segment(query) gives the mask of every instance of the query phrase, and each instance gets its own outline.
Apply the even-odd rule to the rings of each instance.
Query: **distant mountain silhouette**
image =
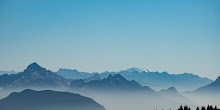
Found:
[[[190,104],[194,102],[190,102],[192,101],[182,95],[177,91],[175,87],[171,87],[167,89],[163,89],[158,92],[158,93],[169,100],[171,100],[175,102],[178,102],[180,104]]]
[[[49,90],[41,91],[36,91],[28,89],[18,93],[16,92],[11,93],[9,96],[1,100],[0,101],[0,108],[3,110],[105,110],[105,108],[93,100],[93,99],[82,96],[78,94],[75,94],[67,92],[58,92]]]
[[[171,87],[175,87],[182,91],[189,90],[193,90],[198,88],[199,87],[212,83],[213,81],[207,78],[202,78],[197,75],[189,74],[191,73],[177,74],[169,74],[166,72],[153,72],[149,70],[147,70],[136,68],[129,68],[131,69],[124,70],[117,72],[109,72],[107,71],[99,74],[99,77],[100,75],[101,79],[106,78],[111,74],[113,75],[115,74],[119,74],[129,80],[134,80],[141,84],[142,85],[149,86],[155,89],[159,89]],[[93,76],[94,73],[83,72],[79,72],[76,70],[74,70],[62,69],[55,73],[62,76],[66,78],[73,79],[86,79]]]
[[[72,80],[79,79],[85,79],[93,76],[93,74],[85,72],[80,72],[75,69],[76,70],[65,69],[61,69],[61,68],[56,72],[54,72],[54,73],[63,77],[67,79],[74,79]]]
[[[165,89],[160,90],[159,92],[161,95],[170,96],[177,98],[177,97],[182,98],[184,97],[177,91],[175,87],[171,87],[165,90]]]
[[[152,89],[146,86],[141,86],[140,84],[133,80],[131,81],[129,81],[119,74],[111,75],[111,73],[108,77],[101,80],[95,80],[88,82],[83,81],[85,80],[75,80],[71,82],[71,88],[77,90],[81,90],[88,91],[86,90],[97,91],[102,91],[109,92],[116,91],[133,92],[135,91],[138,92],[154,93],[156,92]]]
[[[68,86],[68,84],[67,80],[60,76],[55,74],[52,72],[43,68],[36,63],[31,63],[24,71],[17,74],[11,75],[3,74],[5,75],[0,76],[0,87],[5,88],[13,88],[38,87],[44,88],[45,87],[63,87]]]
[[[1,70],[0,73],[0,75],[7,74],[15,74],[17,73],[13,70],[9,71],[5,71]]]
[[[107,72],[100,74],[101,78],[104,77],[105,77],[110,74],[120,74],[124,77],[129,80],[134,80],[140,83],[140,84],[149,86],[156,89],[166,88],[171,87],[175,87],[182,91],[185,90],[192,90],[205,85],[209,84],[214,81],[207,78],[202,78],[196,75],[191,74],[187,73],[181,74],[169,74],[166,72],[154,72],[141,70],[137,68],[130,68],[132,69],[125,70],[118,72]]]
[[[196,93],[213,93],[211,94],[215,93],[219,94],[220,92],[220,75],[215,81],[210,84],[199,88],[194,91]]]
[[[97,73],[92,76],[86,79],[84,79],[85,82],[89,82],[95,80],[101,80],[101,79],[98,73]]]

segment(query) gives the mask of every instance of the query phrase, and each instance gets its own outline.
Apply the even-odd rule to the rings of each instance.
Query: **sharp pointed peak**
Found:
[[[36,66],[40,66],[35,62],[32,63],[28,66],[34,66],[32,65]]]
[[[116,79],[127,80],[120,74],[113,74],[115,75],[110,74],[107,78],[108,79]]]
[[[41,70],[46,70],[40,66],[35,62],[34,62],[32,63],[28,66],[26,70],[38,70],[36,71]]]

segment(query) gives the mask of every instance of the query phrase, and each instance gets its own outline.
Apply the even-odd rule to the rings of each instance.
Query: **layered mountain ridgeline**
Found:
[[[95,80],[99,80],[97,81],[103,80],[99,77],[101,76],[97,73],[92,76],[83,80],[86,82],[89,82]]]
[[[138,82],[143,85],[147,85],[153,88],[157,89],[161,89],[171,87],[175,87],[182,91],[185,90],[191,90],[195,89],[204,85],[210,84],[213,81],[207,78],[202,78],[196,75],[186,73],[182,74],[169,74],[166,72],[161,72],[163,73],[158,72],[142,71],[140,69],[136,68],[132,68],[130,69],[118,72],[116,73],[119,74],[120,74],[129,80],[134,80]],[[105,73],[101,73],[104,74],[110,74],[107,72]],[[110,73],[113,74],[115,73]]]
[[[177,91],[175,87],[171,87],[167,89],[163,89],[157,92],[161,95],[161,96],[166,97],[166,98],[176,102],[178,101],[180,104],[184,104],[182,103],[186,104],[189,103],[187,104],[192,104],[192,102],[187,98],[182,95]]]
[[[158,92],[162,95],[169,96],[171,96],[177,98],[177,97],[182,98],[184,97],[177,91],[175,87],[171,87],[167,89],[163,89]]]
[[[166,72],[152,72],[148,70],[143,70],[136,68],[132,68],[130,69],[117,72],[104,72],[99,74],[102,79],[105,78],[106,78],[111,74],[119,74],[129,80],[134,80],[143,85],[149,86],[155,89],[161,89],[171,87],[175,87],[182,91],[189,90],[193,90],[208,84],[212,83],[213,81],[207,78],[202,78],[197,75],[189,74],[190,73],[178,74],[169,74]],[[80,72],[76,70],[73,70],[61,69],[55,74],[58,74],[64,77],[72,79],[85,79],[93,76],[95,73]]]
[[[148,106],[152,109],[155,107],[160,108],[161,106],[165,107],[164,106],[168,107],[174,105],[187,104],[191,104],[191,102],[189,101],[184,97],[173,87],[170,88],[166,90],[162,90],[159,92],[154,91],[154,90],[147,86],[143,86],[138,83],[139,82],[133,81],[129,81],[119,74],[115,74],[113,75],[109,75],[108,77],[101,80],[93,80],[88,82],[84,82],[86,81],[82,79],[72,81],[71,85],[71,89],[75,92],[79,92],[79,93],[88,95],[94,98],[94,99],[98,99],[103,105],[105,105],[106,109],[119,110],[132,110],[136,109],[143,110],[147,109]]]
[[[15,74],[17,73],[13,70],[9,71],[5,71],[1,70],[0,73],[0,75],[7,74]]]
[[[210,84],[207,85],[199,88],[194,91],[194,93],[201,93],[204,94],[202,93],[207,94],[216,94],[220,95],[220,75],[215,81]]]
[[[1,76],[0,77],[0,88],[23,88],[38,87],[42,88],[53,87],[68,87],[68,81],[64,78],[58,75],[57,75],[50,71],[43,68],[36,63],[33,63],[29,65],[24,71],[13,75],[9,75],[5,74]]]
[[[156,93],[155,91],[147,86],[142,86],[134,80],[130,81],[126,79],[122,76],[119,74],[111,75],[111,73],[108,77],[101,80],[94,80],[87,82],[86,81],[81,79],[82,80],[75,80],[71,82],[71,86],[70,87],[75,90],[86,91],[96,91],[103,92],[101,91],[108,92],[120,92],[118,91],[127,92],[137,92],[152,93]]]
[[[60,68],[57,72],[54,72],[54,73],[63,77],[67,79],[74,79],[72,80],[79,79],[85,79],[93,76],[94,74],[89,73],[85,72],[80,72],[75,69],[76,70],[64,69]]]
[[[54,73],[41,67],[36,63],[34,63],[30,65],[24,71],[17,74],[9,74],[11,75],[5,74],[0,76],[0,88],[5,88],[26,87],[32,87],[30,86],[39,87],[48,87],[52,86],[57,87],[63,87],[68,86],[69,82],[75,79],[82,79],[86,82],[89,82],[93,80],[100,80],[104,78],[107,78],[110,74],[114,75],[115,74],[119,74],[129,80],[134,80],[141,84],[141,85],[145,85],[151,87],[155,89],[161,89],[171,87],[175,87],[182,91],[185,90],[194,90],[205,85],[209,84],[214,81],[207,78],[202,78],[196,75],[186,73],[182,74],[175,75],[173,74],[169,74],[166,72],[158,73],[160,72],[152,72],[148,70],[143,70],[136,68],[132,68],[130,69],[117,72],[105,72],[98,74],[99,73],[94,73],[80,72],[76,70],[63,69],[59,69],[59,71]],[[66,81],[68,80],[64,78],[72,79],[68,81]]]
[[[191,96],[185,98],[173,87],[156,92],[148,86],[143,86],[139,83],[133,80],[125,78],[133,76],[138,78],[146,76],[152,78],[152,79],[157,77],[162,80],[162,78],[167,79],[174,83],[177,82],[170,77],[179,76],[177,75],[170,75],[167,73],[162,73],[146,71],[134,68],[120,72],[105,72],[100,74],[94,73],[93,74],[87,73],[82,74],[88,74],[87,78],[78,79],[71,81],[71,85],[69,90],[76,92],[80,91],[80,94],[83,94],[97,100],[103,104],[106,108],[116,110],[108,106],[110,101],[111,102],[110,106],[114,106],[118,104],[126,107],[129,103],[129,108],[133,110],[132,105],[133,103],[137,103],[137,99],[140,106],[144,108],[146,105],[156,107],[160,106],[165,107],[163,106],[169,107],[173,105],[173,104],[177,105],[186,104],[192,104],[191,101],[186,100]],[[12,88],[13,90],[20,91],[14,88],[22,88],[38,87],[42,88],[53,87],[65,87],[69,88],[68,83],[66,79],[46,69],[41,67],[38,64],[34,63],[27,67],[23,72],[16,74],[9,75],[5,74],[0,77],[0,88]],[[210,84],[212,86],[207,89],[214,91],[218,91],[219,83],[219,77],[216,81]],[[182,79],[186,78],[185,75],[189,77],[196,76],[191,74],[183,74],[178,77],[183,75]],[[151,81],[154,82],[163,83],[163,81],[157,80],[155,81]],[[208,103],[212,102],[209,99],[207,102]],[[6,90],[3,92],[11,93]],[[218,100],[214,100],[214,102],[220,100],[216,98]],[[201,100],[207,99],[206,97]],[[104,94],[100,94],[101,91]],[[119,73],[121,74],[115,74]]]
[[[7,97],[1,100],[0,101],[0,108],[3,110],[105,110],[105,108],[101,105],[94,101],[93,99],[79,95],[80,94],[75,94],[67,92],[60,92],[48,90],[42,91],[36,91],[28,89],[18,93],[16,92],[12,93]]]

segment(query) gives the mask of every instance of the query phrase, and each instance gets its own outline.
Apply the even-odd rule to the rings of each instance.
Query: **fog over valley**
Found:
[[[170,75],[168,73],[148,72],[141,72],[134,68],[118,72],[106,73],[91,73],[79,72],[76,70],[60,70],[57,72],[53,72],[40,66],[36,63],[32,63],[22,72],[14,74],[4,74],[0,76],[0,107],[9,110],[13,110],[15,105],[17,110],[24,110],[32,108],[50,110],[54,109],[56,110],[64,108],[65,110],[69,110],[75,108],[79,110],[85,110],[89,108],[96,110],[135,110],[133,109],[144,110],[165,109],[167,110],[172,109],[176,110],[182,105],[187,105],[194,109],[197,107],[207,106],[207,104],[219,106],[220,90],[220,76],[214,81],[207,78],[202,78],[192,74],[182,74],[180,78],[187,77],[191,84],[190,86],[194,88],[198,86],[196,81],[202,81],[207,80],[209,84],[204,84],[196,89],[190,89],[187,91],[180,92],[174,85],[160,90],[155,90],[151,88],[151,84],[160,84],[154,82],[161,80],[165,83],[167,79],[161,77],[165,76],[172,78],[173,77],[177,78],[180,76]],[[138,82],[143,81],[143,77],[150,81],[155,80],[155,81],[148,85],[144,85]],[[184,85],[183,88],[187,88],[188,82],[182,82],[179,86]],[[67,79],[65,75],[70,75],[72,78]],[[128,80],[131,75],[135,80]],[[91,100],[91,104],[86,101]],[[84,101],[86,102],[79,102],[79,100]],[[37,108],[39,106],[42,108]],[[81,95],[74,95],[79,94]]]

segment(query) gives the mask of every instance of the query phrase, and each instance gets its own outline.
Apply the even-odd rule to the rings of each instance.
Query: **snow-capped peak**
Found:
[[[140,73],[144,72],[149,73],[147,72],[152,72],[152,71],[148,69],[144,69],[143,67],[143,69],[135,68],[132,68],[128,69],[125,71],[132,72],[136,71]]]
[[[138,73],[145,72],[147,73],[150,72],[152,71],[148,69],[143,69],[145,68],[137,70],[140,72]]]

